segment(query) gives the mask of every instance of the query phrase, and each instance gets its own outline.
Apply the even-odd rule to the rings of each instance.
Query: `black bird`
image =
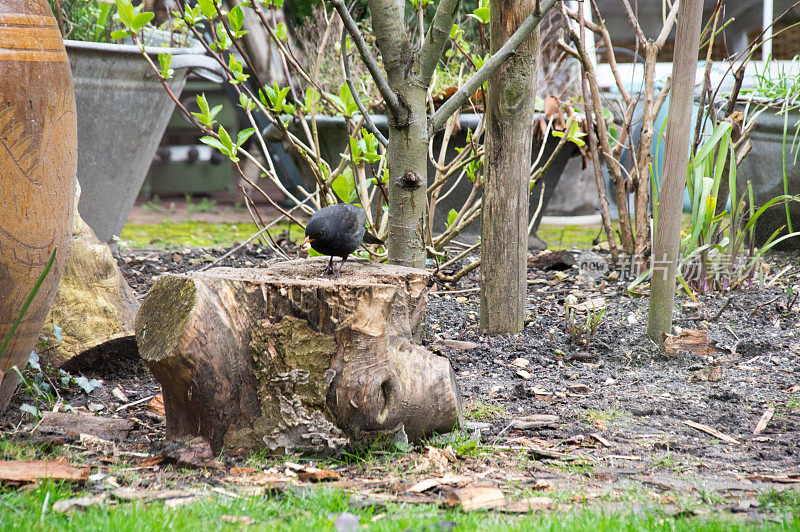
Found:
[[[383,244],[383,242],[366,232],[365,222],[366,216],[362,208],[349,204],[336,204],[321,209],[311,216],[306,226],[305,232],[306,238],[301,247],[302,251],[307,251],[309,247],[324,255],[330,255],[330,261],[323,274],[334,274],[333,261],[336,256],[343,258],[335,272],[337,278],[343,265],[349,255],[357,249],[362,242],[377,244]]]

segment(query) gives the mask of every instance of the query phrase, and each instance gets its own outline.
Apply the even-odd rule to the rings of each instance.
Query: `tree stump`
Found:
[[[40,353],[40,360],[57,368],[63,368],[69,371],[97,365],[106,359],[137,358],[134,334],[134,324],[139,305],[135,294],[123,277],[108,245],[99,241],[90,227],[82,219],[77,210],[79,192],[76,194],[71,245],[65,270],[42,334],[52,346]],[[61,328],[60,338],[55,334],[54,325]]]
[[[424,270],[367,263],[347,263],[338,280],[320,277],[328,258],[280,262],[265,269],[216,268],[202,273],[160,276],[146,297],[136,319],[136,336],[140,355],[164,389],[167,438],[189,435],[205,436],[215,450],[243,446],[276,451],[338,453],[349,445],[405,434],[411,440],[454,429],[462,420],[459,390],[449,361],[412,342],[412,332],[423,318],[427,300],[426,287],[429,275]]]

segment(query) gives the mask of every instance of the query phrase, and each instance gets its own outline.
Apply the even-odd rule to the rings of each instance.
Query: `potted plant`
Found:
[[[216,64],[204,55],[205,51],[201,43],[185,35],[157,30],[150,25],[152,14],[133,7],[130,0],[121,0],[115,3],[101,0],[50,0],[60,22],[75,85],[78,125],[78,178],[83,190],[78,211],[101,241],[109,241],[120,234],[147,173],[175,104],[142,56],[140,47],[129,42],[114,42],[124,35],[116,31],[121,16],[134,18],[147,54],[154,62],[159,63],[159,55],[172,57],[169,67],[173,74],[166,82],[166,89],[178,97],[185,86],[187,73],[192,70],[215,81],[221,81]]]

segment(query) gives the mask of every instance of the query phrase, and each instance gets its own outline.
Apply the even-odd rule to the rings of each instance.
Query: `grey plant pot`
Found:
[[[759,116],[756,126],[749,136],[753,148],[737,168],[737,194],[740,199],[747,191],[747,180],[752,181],[755,207],[760,207],[770,200],[785,193],[783,163],[783,138],[784,116],[768,110]],[[788,195],[800,195],[800,165],[794,164],[794,155],[792,147],[795,126],[800,119],[800,110],[789,111],[786,144],[786,175],[788,182]],[[782,205],[777,205],[766,210],[759,218],[755,225],[756,245],[761,245],[774,231],[787,224],[786,208]],[[791,201],[788,205],[794,231],[800,230],[800,203]],[[800,238],[794,237],[783,241],[777,245],[775,249],[800,249]]]
[[[538,205],[542,183],[545,186],[541,210],[532,230],[528,245],[532,249],[543,249],[547,245],[535,235],[540,219],[569,159],[578,151],[575,145],[569,142],[562,150],[543,176],[541,182],[533,191],[530,197],[529,217],[533,215]],[[319,137],[321,155],[329,164],[338,165],[340,154],[346,151],[348,141],[345,118],[340,117],[321,116],[316,118]],[[444,231],[448,213],[452,209],[459,209],[469,195],[472,185],[465,177],[448,196],[438,202],[434,218],[434,235]],[[460,148],[466,145],[466,133],[468,129],[473,131],[477,128],[481,115],[472,113],[460,114],[460,130],[453,135],[448,147],[446,160],[452,160],[457,154],[455,148]],[[457,240],[468,242],[475,242],[480,234],[480,218],[467,226]],[[315,181],[312,172],[305,162],[296,156],[295,161],[305,183],[312,189]],[[385,136],[389,134],[388,122],[385,115],[371,115],[372,120]],[[548,158],[560,140],[550,135],[541,160],[542,165]],[[433,153],[438,157],[443,134],[440,130],[434,138]],[[301,135],[302,129],[298,121],[291,121],[290,126],[292,133]],[[433,183],[435,172],[433,164],[428,161],[428,185]],[[535,160],[541,147],[541,142],[533,142],[531,161]],[[277,140],[277,131],[271,127],[264,133],[269,139]]]
[[[102,242],[120,235],[143,182],[174,107],[173,102],[135,45],[94,43],[65,40],[75,87],[78,124],[78,178],[82,191],[78,212]],[[183,89],[187,72],[192,68],[200,68],[210,78],[222,80],[212,72],[215,66],[212,59],[203,55],[204,49],[195,41],[196,45],[184,48],[146,47],[147,51],[157,65],[159,52],[173,54],[172,66],[176,74],[167,84],[177,97]]]

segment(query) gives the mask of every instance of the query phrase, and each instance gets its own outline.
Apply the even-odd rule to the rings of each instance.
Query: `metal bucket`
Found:
[[[82,189],[79,212],[101,241],[110,241],[121,232],[143,182],[175,105],[136,45],[96,43],[65,40],[75,87],[78,124],[78,180]],[[196,40],[192,46],[183,48],[148,46],[146,51],[157,65],[159,52],[173,54],[171,66],[176,72],[167,83],[177,98],[183,89],[187,73],[193,68],[205,77],[218,81],[223,79],[213,71],[218,67],[213,59],[204,55],[205,49]]]

